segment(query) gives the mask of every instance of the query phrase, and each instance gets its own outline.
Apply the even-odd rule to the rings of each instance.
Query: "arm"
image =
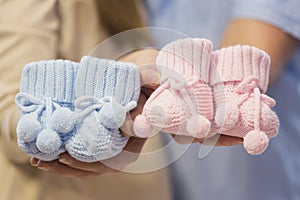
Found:
[[[9,1],[1,1],[0,6],[0,77],[0,135],[1,149],[12,161],[19,163],[28,163],[28,157],[17,147],[15,131],[17,121],[20,115],[20,113],[15,106],[14,99],[19,87],[19,82],[22,69],[25,64],[35,60],[55,58],[57,53],[57,46],[58,40],[56,32],[58,28],[58,18],[55,12],[56,1],[54,0],[47,1],[29,0],[21,3],[16,0]]]
[[[225,31],[221,42],[220,47],[224,47],[232,45],[241,44],[255,46],[265,51],[269,54],[271,58],[270,77],[270,84],[274,81],[284,66],[286,62],[294,52],[298,45],[299,45],[299,41],[281,29],[262,21],[248,18],[237,18],[230,21]],[[229,146],[232,145],[241,144],[243,139],[228,136],[224,135],[217,135],[212,140],[213,145]],[[203,143],[203,140],[196,139],[195,141]],[[206,141],[206,143],[210,143],[210,141]]]
[[[221,47],[224,47],[237,44],[244,44],[248,45],[255,46],[265,51],[269,54],[271,58],[270,79],[270,84],[274,81],[286,62],[293,53],[299,43],[299,41],[288,34],[284,32],[280,29],[269,24],[264,22],[252,19],[240,18],[242,19],[235,19],[230,22],[225,32],[221,43]]]

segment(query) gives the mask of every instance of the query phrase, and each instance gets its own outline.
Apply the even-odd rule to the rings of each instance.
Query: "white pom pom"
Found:
[[[253,130],[246,134],[246,135],[244,138],[244,147],[249,154],[254,155],[258,155],[264,152],[268,146],[269,140],[269,139],[266,134],[262,131]]]
[[[51,118],[50,122],[51,128],[59,133],[67,133],[71,132],[74,128],[74,122],[73,118],[72,113],[68,108],[59,108],[55,110],[52,115]]]
[[[209,132],[211,123],[210,122],[209,120],[202,116],[198,115],[194,115],[193,117],[188,120],[186,130],[187,128],[187,131],[190,135],[191,136],[198,138],[203,138],[207,136]]]
[[[62,144],[61,140],[57,132],[54,131],[49,129],[45,129],[39,133],[37,139],[36,143],[37,147],[41,152],[49,154],[50,153],[52,153],[58,150]]]
[[[32,116],[28,115],[23,115],[18,122],[16,131],[17,133],[18,139],[25,142],[31,142],[35,140],[38,134],[42,129],[42,127],[39,121]]]
[[[123,106],[113,100],[113,102],[109,103],[105,103],[101,109],[99,113],[99,118],[101,122],[105,127],[110,128],[118,128],[122,126],[125,120],[126,116],[126,112]]]

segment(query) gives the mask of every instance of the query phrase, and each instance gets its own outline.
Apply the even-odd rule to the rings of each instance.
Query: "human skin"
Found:
[[[265,51],[270,55],[271,61],[269,83],[272,84],[284,66],[286,62],[294,52],[298,45],[299,45],[299,41],[294,38],[290,35],[284,32],[280,29],[269,24],[258,20],[250,19],[237,19],[233,20],[228,24],[227,28],[224,33],[222,40],[220,44],[220,48],[239,44],[243,45],[247,45],[254,46]],[[226,146],[226,144],[229,146],[238,143],[238,140],[235,138],[223,138],[221,136],[218,142]],[[203,142],[203,139],[195,139],[195,141]]]
[[[59,155],[59,160],[49,161],[48,162],[39,160],[33,157],[30,158],[30,164],[35,167],[42,170],[47,171],[64,176],[69,177],[78,177],[82,178],[100,175],[105,173],[118,172],[119,170],[114,169],[107,166],[101,162],[97,162],[89,163],[79,161],[73,158],[67,153],[62,153],[64,154]],[[137,106],[134,110],[130,112],[130,118],[133,119],[142,112],[144,104],[151,93],[158,87],[159,77],[159,73],[154,69],[154,65],[155,61],[158,51],[154,49],[144,49],[146,50],[141,50],[130,53],[118,59],[118,61],[129,62],[133,62],[139,67],[145,69],[140,71],[140,75],[142,87],[141,93],[138,101]],[[118,162],[123,163],[124,167],[129,164],[135,161],[138,157],[145,143],[146,139],[133,137],[134,133],[133,133],[131,128],[127,128],[125,126],[121,127],[121,133],[130,138],[124,150],[131,152],[136,153],[134,157],[124,163],[124,158],[122,160],[122,152],[109,160],[114,160],[114,162]],[[130,119],[127,123],[133,122]]]
[[[237,19],[231,21],[228,26],[223,36],[220,47],[224,47],[239,44],[243,44],[247,45],[254,46],[265,51],[270,55],[271,59],[270,75],[269,79],[270,84],[272,84],[284,66],[286,62],[294,52],[299,44],[299,41],[275,26],[256,20],[252,19]]]
[[[285,63],[295,50],[299,43],[296,39],[277,28],[269,24],[257,20],[249,19],[237,19],[230,22],[224,34],[220,47],[224,47],[237,44],[243,44],[257,47],[267,52],[271,57],[270,80],[270,84],[274,81],[282,69]],[[107,166],[100,162],[90,163],[86,163],[78,161],[73,158],[66,153],[60,155],[58,160],[49,162],[41,161],[34,158],[29,159],[31,164],[43,170],[69,177],[85,177],[96,176],[105,173],[115,172],[118,171]],[[152,70],[150,74],[147,70],[141,70],[141,79],[144,84],[141,91],[141,95],[138,103],[138,107],[130,113],[132,119],[142,112],[143,106],[148,98],[154,90],[158,87],[159,75]],[[147,49],[134,52],[121,58],[120,61],[124,61],[133,62],[139,66],[143,66],[155,63],[156,56],[158,52],[153,49]],[[238,138],[222,135],[216,135],[217,141],[213,145],[220,146],[229,146],[243,143],[242,138]],[[141,151],[146,139],[131,137],[130,138],[125,150],[137,153],[142,152]],[[134,135],[129,131],[124,131],[124,128],[122,134],[129,136]],[[205,139],[194,139],[194,142],[198,142],[203,143]],[[121,154],[112,159],[122,159],[122,154]],[[127,163],[133,162],[135,160],[131,160]],[[148,83],[152,81],[152,85]]]
[[[118,170],[110,168],[101,162],[88,163],[79,161],[73,158],[68,153],[64,153],[60,155],[58,160],[48,162],[39,160],[35,158],[30,158],[31,165],[39,169],[68,177],[78,177],[82,178],[95,176],[106,173],[116,172],[120,171],[120,167]],[[133,62],[139,67],[142,87],[140,96],[137,108],[130,112],[130,118],[133,119],[142,112],[144,104],[151,94],[159,85],[160,76],[155,66],[155,62],[158,51],[154,49],[144,49],[126,55],[117,60],[127,62]],[[128,142],[124,150],[136,153],[132,159],[124,162],[124,160],[121,153],[112,159],[116,162],[120,161],[126,168],[126,165],[136,161],[142,149],[146,139],[133,137],[134,135],[132,128],[127,128],[124,126],[119,130],[126,136],[130,137]],[[241,139],[228,136],[221,135],[216,143],[212,144],[218,146],[226,146],[230,145],[241,144]],[[203,142],[201,139],[193,142]],[[131,127],[132,123],[128,126]],[[193,140],[189,140],[190,143]],[[129,119],[128,123],[130,123]]]

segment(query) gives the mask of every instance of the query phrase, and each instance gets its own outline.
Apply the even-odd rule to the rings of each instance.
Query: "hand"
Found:
[[[138,159],[138,156],[141,151],[146,139],[131,137],[128,142],[124,150],[135,153],[128,157],[124,151],[112,158],[108,159],[103,162],[94,162],[90,163],[84,162],[79,161],[70,156],[67,152],[60,155],[58,160],[50,161],[42,161],[35,158],[30,158],[30,164],[35,167],[42,170],[52,172],[52,173],[68,177],[75,177],[84,178],[96,176],[106,173],[118,172],[124,168],[129,164],[132,163]],[[147,99],[147,98],[142,92],[138,101],[138,107],[131,112],[131,117],[133,118],[141,112],[143,106]],[[128,132],[123,132],[121,128],[121,132],[125,135],[132,135]],[[115,168],[111,168],[110,166],[115,166]]]
[[[130,117],[128,115],[124,124],[121,128],[122,132],[125,136],[134,136],[133,125],[133,120],[137,115],[141,114],[145,103],[155,89],[159,86],[160,76],[159,72],[158,72],[155,64],[157,55],[158,54],[158,50],[150,48],[148,49],[139,50],[124,56],[119,59],[119,61],[127,62],[131,62],[135,63],[138,67],[140,72],[141,86],[141,92],[137,107],[130,113]]]
[[[70,156],[67,152],[60,155],[58,160],[51,161],[47,162],[48,161],[42,161],[35,158],[30,158],[30,164],[35,167],[42,170],[51,172],[55,174],[61,175],[66,177],[70,177],[85,178],[97,176],[106,173],[111,173],[120,171],[121,169],[125,167],[130,163],[134,162],[138,157],[138,153],[140,153],[144,144],[147,139],[135,138],[131,137],[129,140],[124,150],[131,152],[136,153],[135,156],[130,156],[130,160],[126,159],[129,157],[124,157],[123,152],[112,158],[105,160],[105,164],[107,161],[110,165],[116,166],[117,169],[112,168],[101,162],[96,162],[88,163],[79,161]]]
[[[186,136],[182,136],[176,135],[176,138],[174,134],[172,136],[177,143],[182,144],[187,144],[194,143],[198,142],[202,144],[214,146],[230,146],[243,144],[243,138],[230,136],[221,134],[219,134],[217,128],[213,126],[212,127],[207,137],[205,138],[197,138]]]
[[[145,68],[141,72],[141,79],[144,84],[141,89],[142,92],[145,97],[149,98],[153,91],[158,87],[159,83],[159,73],[155,69],[155,64],[151,65],[156,58],[158,51],[154,49],[147,49],[143,50],[137,51],[121,58],[122,61],[128,61],[133,60],[140,68],[146,64]],[[241,138],[235,137],[219,134],[214,133],[212,137],[206,139],[204,138],[199,139],[197,138],[193,138],[186,136],[176,136],[172,135],[176,142],[183,144],[199,142],[200,143],[204,143],[208,145],[219,146],[226,146],[239,145],[243,143],[243,139]],[[139,104],[137,109],[132,113],[135,116],[141,113],[144,104]],[[133,131],[131,129],[130,131],[126,131],[126,135],[133,135]],[[127,125],[130,124],[130,128],[133,125],[127,122]]]
[[[39,160],[35,158],[30,158],[30,164],[42,170],[68,177],[79,177],[81,178],[97,176],[106,173],[118,172],[124,168],[129,164],[136,161],[141,151],[146,139],[137,138],[131,137],[123,151],[115,157],[108,159],[103,162],[98,162],[88,163],[79,161],[71,157],[68,153],[64,153],[59,156],[58,160],[48,162]],[[140,75],[142,86],[141,93],[136,107],[127,117],[126,121],[120,130],[126,136],[130,136],[134,135],[132,125],[132,119],[142,112],[144,104],[153,91],[158,87],[159,75],[155,68],[154,64],[156,59],[157,51],[153,49],[147,49],[145,50],[141,50],[128,55],[121,58],[120,61],[133,62],[140,67]],[[136,153],[129,156],[127,156],[126,151]],[[143,69],[143,65],[147,65]],[[109,167],[114,166],[115,168]]]
[[[178,136],[177,134],[176,138],[173,134],[172,136],[177,143],[182,144],[187,144],[194,143],[198,142],[202,144],[214,146],[228,146],[239,145],[243,144],[243,138],[236,137],[225,135],[220,134],[216,134],[208,138],[194,138],[186,136]]]
[[[58,160],[48,162],[46,161],[42,161],[32,157],[30,160],[30,164],[35,167],[42,170],[47,171],[64,176],[69,177],[76,177],[83,178],[97,176],[106,173],[118,172],[124,168],[129,164],[137,160],[138,156],[141,151],[146,139],[137,138],[131,137],[128,142],[124,150],[130,152],[137,153],[130,157],[126,157],[126,153],[122,151],[121,153],[114,157],[106,160],[103,162],[94,162],[90,163],[84,162],[79,161],[70,156],[67,152],[60,155]],[[134,117],[141,112],[142,107],[147,99],[145,95],[142,93],[139,99],[138,103],[138,107],[132,111],[132,116]],[[112,165],[117,168],[108,167]],[[109,163],[109,166],[104,163]]]

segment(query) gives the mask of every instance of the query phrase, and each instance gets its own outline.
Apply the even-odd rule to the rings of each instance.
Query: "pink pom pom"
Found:
[[[254,155],[258,155],[264,152],[268,146],[269,140],[265,132],[261,131],[253,130],[254,131],[250,131],[244,138],[244,147],[249,154]]]
[[[149,123],[144,116],[140,115],[139,115],[135,118],[134,122],[134,126],[133,124],[134,131],[136,135],[136,136],[144,138],[149,137],[153,135],[153,129]]]
[[[188,120],[186,130],[187,128],[187,132],[192,136],[198,138],[203,138],[207,136],[209,132],[211,123],[210,122],[209,120],[204,117],[199,115],[196,115],[194,116]]]
[[[233,105],[234,106],[226,105],[223,109],[222,107],[216,110],[215,119],[216,124],[220,127],[229,128],[235,126],[238,121],[239,117],[239,111],[238,107]]]

